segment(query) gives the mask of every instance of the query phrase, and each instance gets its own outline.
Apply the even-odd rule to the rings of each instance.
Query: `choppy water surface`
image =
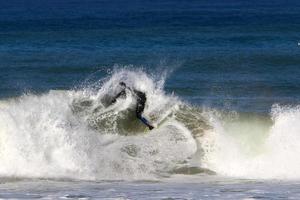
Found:
[[[195,179],[187,182],[182,181],[166,182],[157,182],[153,183],[149,182],[103,182],[99,183],[91,182],[65,182],[43,181],[28,181],[13,183],[2,184],[0,188],[1,198],[36,199],[241,199],[245,200],[254,199],[299,199],[299,183],[291,182],[293,183],[273,181],[269,182],[237,180],[215,180],[203,181],[204,176],[199,179]],[[185,177],[185,181],[189,179]]]

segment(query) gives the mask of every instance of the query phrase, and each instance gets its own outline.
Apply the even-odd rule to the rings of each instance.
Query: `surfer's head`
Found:
[[[126,87],[126,84],[124,82],[120,82],[119,85],[123,87]]]

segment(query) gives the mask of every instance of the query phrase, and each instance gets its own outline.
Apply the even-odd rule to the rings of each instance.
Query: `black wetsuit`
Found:
[[[135,90],[134,91],[137,97],[136,113],[137,118],[141,118],[142,113],[143,113],[146,101],[146,94],[142,92]]]
[[[124,88],[123,90],[116,95],[112,100],[111,103],[115,103],[118,98],[122,96],[122,97],[126,97],[126,92]]]
[[[137,98],[136,97],[137,102],[136,109],[136,117],[142,121],[150,130],[154,128],[152,125],[150,125],[148,121],[142,116],[142,114],[144,110],[147,98],[145,93],[137,90],[133,90],[133,91]],[[115,103],[116,99],[120,97],[121,96],[125,96],[126,98],[126,90],[124,89],[119,93],[118,93],[114,99],[113,98],[112,103]],[[128,89],[131,91],[132,91],[129,87]]]

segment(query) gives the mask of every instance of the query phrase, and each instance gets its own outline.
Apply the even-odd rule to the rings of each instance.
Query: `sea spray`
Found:
[[[0,105],[0,176],[5,177],[48,178],[60,179],[64,178],[94,180],[126,180],[153,179],[166,175],[175,168],[187,162],[197,150],[195,139],[187,128],[173,116],[172,112],[177,110],[180,102],[176,97],[166,95],[162,89],[161,80],[158,85],[149,77],[141,71],[120,70],[107,79],[97,90],[89,91],[88,87],[79,90],[59,91],[52,90],[46,93],[38,95],[30,94],[25,94],[14,99],[1,100]],[[107,105],[105,102],[109,96],[118,93],[118,85],[119,81],[127,81],[129,86],[146,92],[148,99],[144,115],[153,121],[158,120],[160,116],[164,115],[165,119],[157,128],[150,132],[135,118],[130,118],[134,112],[135,101],[133,97],[129,95],[124,99],[118,99],[115,105]],[[136,126],[128,125],[129,124],[136,124]]]
[[[5,177],[50,178],[60,179],[64,178],[92,180],[129,180],[154,179],[171,175],[175,173],[203,173],[210,174],[216,173],[223,176],[247,178],[300,179],[300,162],[298,158],[299,153],[300,110],[298,106],[292,107],[274,105],[269,116],[249,113],[225,112],[216,109],[194,106],[182,101],[175,94],[169,95],[163,89],[164,80],[147,75],[141,70],[120,69],[91,87],[87,85],[81,89],[64,91],[53,90],[39,95],[25,94],[19,97],[0,101],[0,176]],[[125,81],[129,86],[146,92],[147,102],[143,115],[156,125],[156,129],[149,131],[135,116],[135,98],[129,91],[126,98],[119,98],[114,105],[110,103],[111,98],[119,92],[119,81]]]

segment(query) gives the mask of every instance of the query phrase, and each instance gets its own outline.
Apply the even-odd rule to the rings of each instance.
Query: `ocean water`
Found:
[[[246,1],[242,0],[214,1],[147,0],[141,1],[108,0],[22,1],[0,1],[0,198],[27,199],[39,198],[44,199],[266,199],[299,199],[300,159],[300,103],[300,2],[295,0],[285,1]],[[120,98],[114,105],[109,105],[110,99],[120,91],[119,81],[125,81],[129,87],[146,92],[147,102],[144,115],[156,128],[150,132],[135,117],[136,98],[129,92],[126,98]]]

